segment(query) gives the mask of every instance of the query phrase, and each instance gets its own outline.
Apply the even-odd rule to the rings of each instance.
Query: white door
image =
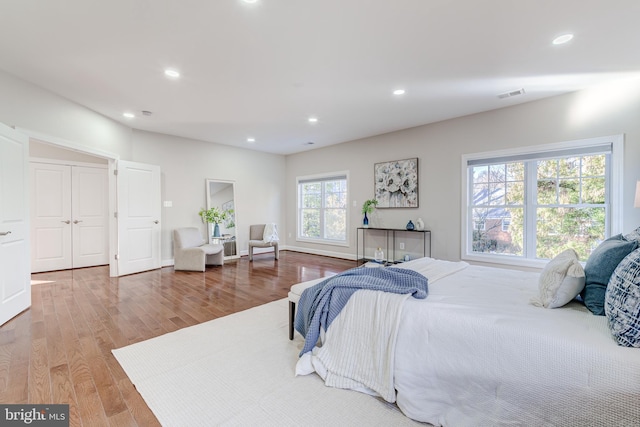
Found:
[[[31,189],[31,269],[33,273],[108,264],[108,238],[108,172],[106,168],[78,166],[33,162],[30,165]]]
[[[161,267],[160,241],[161,223],[160,166],[123,161],[119,160],[117,168],[117,207],[118,229],[118,249],[117,253],[118,267],[118,276],[156,269]]]
[[[33,273],[47,271],[69,269],[73,267],[72,250],[71,169],[69,165],[63,165],[40,163],[30,163],[31,189],[31,216],[31,269]]]
[[[72,262],[73,268],[78,268],[108,264],[109,243],[108,220],[108,174],[107,169],[77,166],[72,166],[71,172],[72,178],[72,195],[71,199],[72,223]]]
[[[0,326],[29,307],[31,303],[29,238],[29,207],[28,198],[29,190],[28,137],[0,123]]]

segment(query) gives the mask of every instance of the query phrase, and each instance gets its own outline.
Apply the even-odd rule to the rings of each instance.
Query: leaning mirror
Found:
[[[239,258],[236,242],[236,233],[237,227],[236,220],[234,182],[230,181],[207,179],[206,184],[207,210],[214,208],[214,212],[219,212],[220,218],[216,220],[216,215],[213,215],[213,219],[208,223],[208,233],[210,243],[221,243],[224,247],[224,254],[226,259]]]

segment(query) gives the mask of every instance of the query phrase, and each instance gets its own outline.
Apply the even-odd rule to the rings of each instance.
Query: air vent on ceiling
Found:
[[[503,93],[498,95],[498,98],[503,99],[503,98],[507,98],[515,96],[522,95],[526,92],[525,91],[524,89],[520,89],[512,91]]]

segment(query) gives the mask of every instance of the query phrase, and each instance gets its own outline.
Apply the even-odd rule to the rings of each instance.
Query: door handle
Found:
[[[160,222],[157,220],[155,220],[154,223],[157,224]]]
[[[73,223],[75,224],[77,224],[83,221],[81,220],[74,220]]]
[[[67,221],[60,221],[66,224],[70,224],[71,221],[69,220],[65,220]]]
[[[12,233],[10,232],[12,231],[7,231],[5,232],[0,232],[0,236],[5,236]]]

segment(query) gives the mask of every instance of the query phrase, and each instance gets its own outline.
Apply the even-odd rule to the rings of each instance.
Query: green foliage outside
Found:
[[[535,199],[536,203],[527,214],[535,215],[536,229],[536,258],[550,259],[566,249],[573,248],[582,260],[586,260],[591,252],[605,237],[605,220],[606,216],[605,195],[606,191],[605,168],[606,159],[604,154],[527,162],[527,167],[535,167],[537,180]],[[523,257],[525,244],[525,162],[473,167],[473,206],[472,213],[474,224],[472,247],[474,252],[496,253]]]

